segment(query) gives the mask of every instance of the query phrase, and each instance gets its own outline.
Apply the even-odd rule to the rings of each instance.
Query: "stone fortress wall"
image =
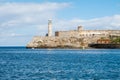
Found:
[[[96,36],[101,37],[105,37],[113,35],[120,35],[120,30],[83,30],[83,27],[82,26],[78,26],[78,30],[64,31],[59,31],[55,32],[55,36],[64,37],[74,37],[72,36],[77,37],[85,38],[88,37],[93,37],[95,36],[98,37]]]

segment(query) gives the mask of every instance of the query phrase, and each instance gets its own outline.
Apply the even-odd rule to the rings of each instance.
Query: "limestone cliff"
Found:
[[[32,40],[32,41],[28,43],[27,48],[81,48],[82,46],[87,47],[88,46],[85,40],[82,39],[84,38],[70,37],[45,37],[35,36]]]

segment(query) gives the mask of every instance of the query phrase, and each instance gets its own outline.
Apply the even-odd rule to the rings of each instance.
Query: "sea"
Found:
[[[0,80],[120,80],[120,49],[83,49],[85,50],[79,49],[27,49],[24,47],[0,47]]]

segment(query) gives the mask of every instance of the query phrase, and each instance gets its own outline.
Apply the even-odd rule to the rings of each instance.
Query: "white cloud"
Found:
[[[24,22],[25,23],[32,23],[30,22],[34,23],[39,21],[38,20],[40,21],[38,22],[43,21],[43,19],[53,18],[56,10],[61,9],[59,8],[63,8],[69,5],[66,3],[43,3],[39,4],[35,3],[6,3],[1,5],[0,6],[0,17],[4,18],[5,19],[7,20],[3,23],[5,24],[6,23],[8,25],[12,23],[12,24],[16,24],[20,23],[20,24]]]
[[[45,20],[46,21],[50,18],[54,18],[56,11],[62,8],[69,6],[69,4],[65,3],[3,3],[5,4],[1,4],[0,7],[0,19],[1,17],[0,24],[0,29],[5,30],[3,29],[8,29],[7,31],[10,31],[8,30],[14,28],[23,27],[33,27],[32,25],[38,25],[45,24]],[[35,29],[36,26],[34,26]]]
[[[47,24],[47,20],[51,18],[55,18],[56,12],[61,9],[69,6],[69,3],[51,3],[47,2],[49,3],[4,3],[0,4],[0,37],[3,39],[0,39],[0,45],[3,44],[1,45],[5,44],[2,42],[4,42],[10,39],[15,39],[16,43],[18,39],[18,37],[16,36],[23,36],[23,37],[21,37],[23,42],[23,43],[27,40],[30,35],[31,35],[31,37],[34,35],[39,34],[37,33],[41,34],[46,33],[46,30],[45,30],[43,25]],[[24,35],[25,36],[27,37],[25,39]],[[15,37],[16,37],[17,37],[16,39]],[[47,28],[47,25],[46,26]],[[40,29],[42,30],[39,30]],[[13,38],[10,38],[11,37]]]
[[[57,21],[59,22],[55,24],[55,26],[59,25],[57,26],[61,27],[61,30],[65,29],[70,30],[77,28],[77,26],[81,25],[86,29],[102,29],[100,30],[104,29],[102,30],[107,29],[105,30],[110,29],[118,30],[119,29],[120,31],[120,15],[112,15],[114,16],[109,16],[100,18],[96,18],[87,20],[79,19],[65,20]],[[59,28],[58,30],[60,30]]]
[[[8,37],[20,37],[25,35],[13,33],[5,33],[7,34],[2,33],[1,32],[0,37],[5,37],[3,36]]]

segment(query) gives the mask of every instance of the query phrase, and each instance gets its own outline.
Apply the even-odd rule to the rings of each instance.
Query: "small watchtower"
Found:
[[[78,31],[82,31],[83,29],[83,27],[82,26],[78,26]]]

